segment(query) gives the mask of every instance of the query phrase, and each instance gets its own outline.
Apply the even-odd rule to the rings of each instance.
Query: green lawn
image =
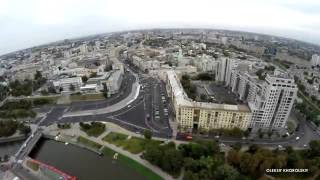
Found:
[[[39,164],[34,162],[31,160],[27,160],[26,165],[34,171],[38,171],[39,169]]]
[[[103,140],[111,144],[113,144],[117,146],[122,146],[123,142],[128,138],[128,135],[112,132],[111,132],[103,138]]]
[[[300,91],[298,91],[298,95],[300,95],[300,96],[303,100],[305,102],[310,105],[313,109],[319,112],[320,112],[320,108],[315,104],[314,104],[310,98],[306,96]]]
[[[119,147],[121,147],[125,150],[131,152],[129,153],[137,154],[143,152],[146,146],[146,145],[151,144],[157,145],[162,143],[162,141],[152,140],[147,140],[143,138],[133,137],[129,138],[131,139],[127,139],[128,137],[127,135],[119,133],[113,132],[112,132],[103,138],[103,140],[111,144],[113,144]]]
[[[285,63],[286,62],[279,61],[275,61],[277,60],[273,61],[273,63],[283,70],[287,70],[290,65]]]
[[[144,166],[132,159],[119,153],[118,154],[118,160],[122,163],[135,170],[139,173],[143,175],[149,179],[152,180],[163,180],[163,178],[148,168]],[[113,156],[116,152],[106,147],[104,147],[102,151],[105,156],[113,157]]]
[[[75,94],[70,96],[71,101],[89,101],[104,100],[105,98],[102,93],[97,93],[99,94]]]
[[[99,144],[88,139],[81,136],[80,135],[77,139],[77,142],[83,145],[91,147],[91,148],[99,150],[99,149],[103,146]]]
[[[100,122],[98,122],[84,123],[80,122],[79,125],[80,125],[80,129],[85,132],[88,136],[92,136],[97,137],[101,135],[101,134],[105,132],[106,126],[106,125]]]

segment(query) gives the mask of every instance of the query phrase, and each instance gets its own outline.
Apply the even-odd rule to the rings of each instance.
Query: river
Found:
[[[45,163],[53,166],[71,175],[76,176],[78,180],[108,180],[106,179],[115,180],[142,180],[147,178],[137,172],[124,164],[118,161],[113,160],[111,157],[105,156],[100,156],[88,150],[72,145],[65,145],[62,143],[51,140],[40,140],[40,141],[36,148],[31,152],[30,156],[33,158]]]

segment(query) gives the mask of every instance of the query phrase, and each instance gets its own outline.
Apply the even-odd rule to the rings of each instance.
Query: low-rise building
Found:
[[[67,78],[61,79],[54,81],[52,81],[52,84],[56,91],[57,92],[69,92],[73,91],[77,92],[80,91],[80,87],[82,86],[82,81],[81,77],[75,77],[71,78]]]
[[[122,74],[121,70],[111,70],[113,71],[105,72],[103,75],[92,78],[89,78],[86,84],[86,86],[95,84],[96,85],[96,89],[97,91],[101,91],[104,90],[105,87],[103,86],[106,86],[108,93],[108,95],[110,95],[118,93],[122,83],[123,77],[123,72]],[[87,87],[89,88],[83,88],[83,90],[90,89],[94,88],[93,87],[93,86]]]

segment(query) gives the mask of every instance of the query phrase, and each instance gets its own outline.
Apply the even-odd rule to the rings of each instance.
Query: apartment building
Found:
[[[226,86],[228,86],[234,94],[238,95],[239,100],[246,102],[252,111],[252,115],[249,127],[253,129],[273,129],[277,130],[282,129],[285,127],[295,99],[296,97],[298,88],[293,79],[287,73],[276,70],[272,73],[267,73],[264,80],[260,80],[252,67],[253,63],[246,61],[234,63],[226,63],[226,59],[221,59],[219,63],[222,66],[230,66],[223,68],[226,70],[224,71],[217,69],[218,73],[218,77],[222,77],[224,75],[225,78],[220,78],[219,80],[224,82]]]
[[[223,104],[209,103],[197,102],[189,99],[184,91],[182,86],[176,74],[173,70],[168,70],[166,73],[167,88],[168,94],[171,98],[173,103],[175,114],[176,121],[177,121],[181,131],[185,131],[190,132],[196,130],[205,130],[222,128],[231,129],[237,127],[243,130],[247,129],[249,125],[251,117],[251,112],[248,106],[244,105],[233,105]]]

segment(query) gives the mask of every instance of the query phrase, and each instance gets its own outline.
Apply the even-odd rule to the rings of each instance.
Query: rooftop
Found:
[[[192,101],[191,99],[187,97],[187,95],[184,90],[180,82],[177,77],[176,73],[172,70],[168,70],[167,73],[169,82],[172,88],[173,93],[176,101],[179,106],[185,106],[202,108],[219,110],[236,111],[250,112],[250,110],[248,106],[244,105],[240,105],[220,104],[214,103],[200,102]]]

